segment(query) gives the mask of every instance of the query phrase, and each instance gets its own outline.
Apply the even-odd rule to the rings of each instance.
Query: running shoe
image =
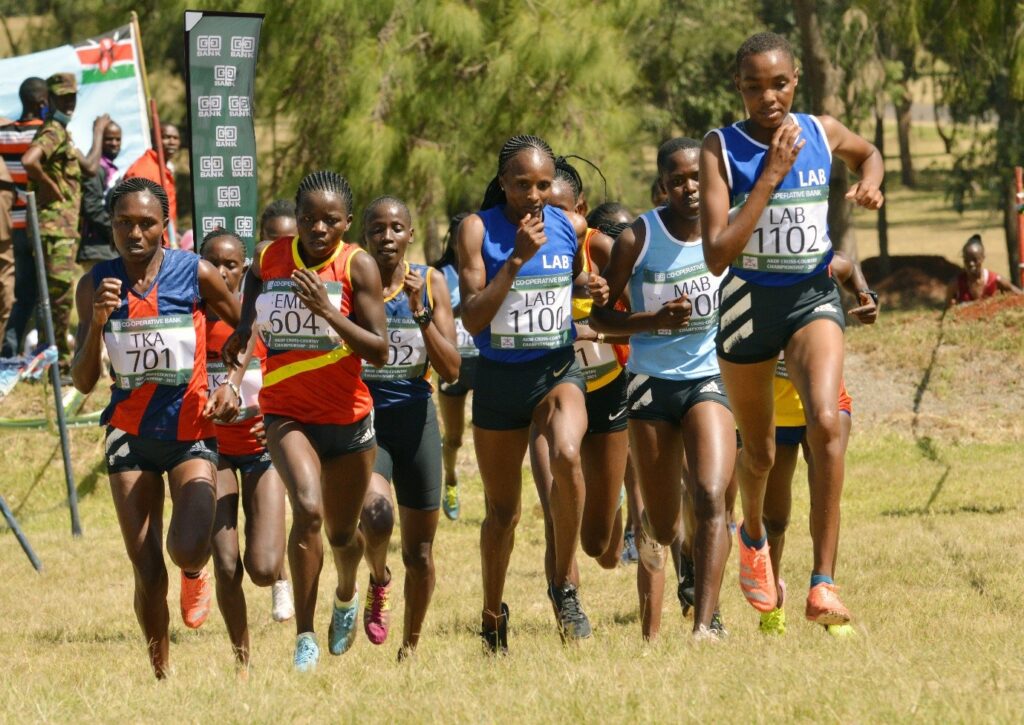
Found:
[[[637,547],[639,558],[649,571],[654,572],[661,571],[664,567],[667,556],[666,548],[657,541],[654,537],[645,511],[641,516],[641,528],[637,543]]]
[[[375,584],[371,575],[370,579],[367,598],[364,608],[363,616],[364,630],[372,644],[379,645],[385,641],[388,635],[391,611],[390,594],[392,583],[390,570],[387,568],[388,582],[383,585]]]
[[[558,616],[559,630],[563,641],[571,641],[587,639],[593,634],[589,621],[580,604],[578,590],[572,583],[566,583],[559,589],[552,590],[554,601]]]
[[[826,625],[840,625],[848,623],[852,615],[839,598],[834,584],[822,583],[811,588],[807,596],[805,614],[807,619],[814,623]]]
[[[714,629],[701,624],[697,630],[693,632],[692,637],[695,642],[716,642],[720,640],[719,633]]]
[[[780,579],[778,585],[778,604],[777,608],[770,611],[760,613],[759,629],[761,633],[771,635],[783,635],[786,630],[786,619],[783,605],[785,598],[785,585],[784,581]]]
[[[729,633],[725,626],[718,609],[716,609],[713,614],[709,627],[710,630],[716,633],[719,638],[724,638],[729,636]]]
[[[851,624],[839,624],[837,625],[825,625],[826,632],[833,637],[840,639],[848,638],[856,636],[856,631]]]
[[[293,659],[294,667],[298,672],[310,672],[315,670],[319,660],[320,652],[314,634],[309,632],[298,635]]]
[[[332,617],[329,629],[329,650],[332,655],[340,655],[345,653],[351,646],[354,640],[356,632],[356,623],[359,606],[359,596],[357,590],[350,605],[346,607],[339,607],[336,600],[333,608]]]
[[[454,521],[459,518],[460,508],[458,484],[455,483],[450,485],[445,485],[444,494],[442,500],[442,506],[445,516],[450,520]]]
[[[695,568],[692,560],[685,554],[681,556],[680,567],[680,579],[677,590],[677,596],[681,604],[683,617],[688,617],[695,604]]]
[[[508,655],[507,633],[509,618],[510,615],[508,605],[502,601],[498,625],[496,629],[488,629],[482,628],[479,634],[488,653],[499,655]]]
[[[272,599],[272,617],[275,622],[284,622],[295,616],[294,601],[291,586],[288,580],[283,579],[274,582],[271,589]]]
[[[639,556],[634,533],[631,529],[627,529],[624,535],[623,547],[620,560],[623,565],[636,564],[639,560]]]
[[[180,601],[181,618],[186,626],[196,630],[204,624],[209,615],[211,599],[211,589],[210,576],[204,567],[196,578],[188,578],[183,570],[181,574]]]
[[[743,540],[741,528],[737,534],[737,538],[739,546],[740,570],[739,576],[741,589],[748,602],[756,609],[761,612],[769,612],[777,607],[777,596],[769,553],[769,548],[767,542],[759,548],[747,547]]]

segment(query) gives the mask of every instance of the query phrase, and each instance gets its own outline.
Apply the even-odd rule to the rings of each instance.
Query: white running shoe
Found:
[[[640,534],[637,538],[636,545],[640,560],[647,569],[652,572],[658,572],[664,568],[667,558],[666,548],[657,541],[652,534],[646,511],[641,514]]]
[[[295,613],[293,596],[291,586],[289,580],[278,580],[272,586],[272,618],[277,622],[284,622],[294,617]]]

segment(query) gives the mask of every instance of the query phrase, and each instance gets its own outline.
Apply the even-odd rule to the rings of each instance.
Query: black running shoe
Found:
[[[718,638],[724,638],[729,636],[729,633],[722,620],[719,610],[715,609],[711,620],[709,629],[717,634]]]
[[[501,613],[497,629],[488,630],[483,628],[479,634],[483,641],[487,652],[491,654],[502,655],[508,654],[507,636],[507,632],[509,617],[509,609],[507,603],[501,602]]]
[[[552,593],[558,616],[559,628],[563,641],[588,639],[592,634],[592,630],[588,619],[581,606],[577,588],[572,583],[567,583],[560,589],[554,589]]]
[[[694,565],[691,559],[683,555],[680,562],[680,581],[678,585],[677,595],[682,608],[683,617],[689,616],[691,611],[695,605],[695,572]]]

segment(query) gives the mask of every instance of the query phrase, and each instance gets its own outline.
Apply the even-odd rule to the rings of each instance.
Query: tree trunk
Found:
[[[877,215],[877,228],[879,249],[880,269],[883,278],[889,275],[891,271],[889,248],[887,214],[887,207],[884,203]],[[874,143],[884,161],[885,156],[884,119],[884,109],[876,109]],[[883,195],[886,193],[884,178],[880,189]]]
[[[825,114],[840,117],[844,108],[838,92],[841,81],[841,73],[833,63],[825,45],[815,0],[793,0],[794,13],[800,30],[803,76],[808,88],[811,101],[811,113],[818,115]],[[856,237],[850,221],[852,205],[844,199],[849,187],[847,170],[843,162],[833,162],[830,181],[828,222],[830,238],[834,247],[845,252],[853,259],[857,259]]]
[[[1018,217],[1016,195],[1016,187],[1014,179],[1011,175],[1004,184],[1005,191],[1004,196],[1004,229],[1009,265],[1009,280],[1016,285],[1021,286],[1021,277],[1018,238]]]
[[[899,150],[901,167],[901,183],[906,188],[914,188],[916,184],[916,178],[913,165],[910,136],[912,121],[911,115],[912,101],[908,88],[904,86],[902,95],[896,106],[896,110]]]

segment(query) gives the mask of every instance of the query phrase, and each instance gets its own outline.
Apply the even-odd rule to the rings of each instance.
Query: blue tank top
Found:
[[[832,158],[827,136],[818,118],[804,114],[791,114],[791,118],[801,129],[800,138],[806,141],[792,168],[773,193],[744,249],[731,265],[732,272],[743,280],[766,286],[790,286],[819,273],[827,268],[833,253],[827,222],[829,186]],[[753,139],[745,130],[745,121],[712,132],[719,136],[724,155],[731,196],[730,219],[734,218],[748,197],[762,171],[769,147]]]
[[[378,410],[402,405],[429,398],[433,392],[429,379],[429,362],[422,332],[412,317],[408,296],[402,287],[394,293],[385,299],[385,309],[388,325],[387,333],[389,346],[387,364],[380,369],[364,364],[361,375],[373,398],[374,408]],[[423,304],[432,309],[433,297],[429,273],[432,269],[423,265],[405,263],[406,271],[412,269],[424,277]]]
[[[695,380],[717,374],[719,370],[716,356],[715,341],[722,276],[715,277],[706,267],[701,240],[682,242],[668,232],[656,208],[641,215],[645,228],[645,240],[629,280],[630,307],[635,311],[652,312],[684,293],[691,299],[692,311],[688,326],[679,329],[657,330],[631,335],[630,340],[630,356],[627,366],[631,372],[672,380]]]
[[[441,269],[449,289],[452,310],[455,315],[454,319],[455,327],[457,348],[462,358],[475,357],[479,356],[479,352],[473,340],[472,336],[465,327],[461,317],[461,311],[456,313],[461,303],[461,297],[458,272],[453,265],[447,265]]]
[[[543,209],[546,243],[520,270],[512,287],[489,325],[473,339],[482,356],[498,362],[515,363],[539,359],[555,349],[571,346],[574,339],[571,310],[574,259],[577,253],[578,243],[574,227],[564,212],[555,207],[547,206]],[[487,284],[493,279],[512,253],[517,229],[504,215],[504,205],[477,212],[484,224],[482,251]]]

